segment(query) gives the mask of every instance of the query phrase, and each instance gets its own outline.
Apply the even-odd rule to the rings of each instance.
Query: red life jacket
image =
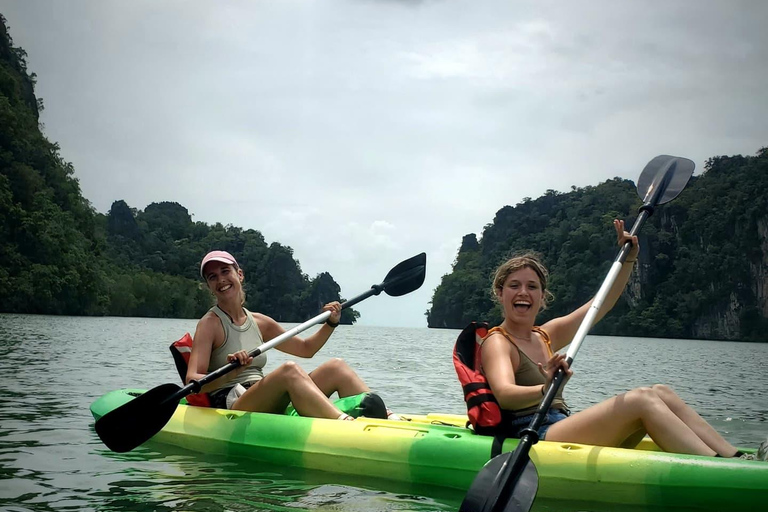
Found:
[[[175,364],[183,384],[186,382],[186,377],[192,346],[192,338],[188,332],[183,337],[177,341],[171,344],[169,348],[173,356]],[[207,393],[200,393],[198,394],[191,394],[186,397],[186,400],[189,405],[205,407],[210,407],[211,403]]]
[[[479,371],[482,339],[488,334],[488,324],[483,322],[471,322],[460,334],[456,342],[453,353],[453,363],[464,392],[464,398],[467,406],[469,422],[478,434],[493,434],[502,421],[502,416],[500,407],[492,392],[485,376]]]

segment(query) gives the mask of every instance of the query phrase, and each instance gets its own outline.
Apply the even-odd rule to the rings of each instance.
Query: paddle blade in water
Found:
[[[96,421],[95,428],[99,437],[109,449],[115,452],[127,452],[144,443],[162,429],[172,416],[178,405],[178,399],[167,400],[182,388],[174,384],[165,384],[150,390],[127,403],[111,411]]]
[[[510,471],[510,466],[515,452],[508,452],[492,458],[479,472],[467,493],[460,507],[459,512],[516,512],[529,511],[536,496],[538,485],[538,476],[536,467],[529,458],[519,477],[515,480]]]
[[[421,253],[396,265],[387,275],[381,286],[388,295],[393,296],[401,296],[411,292],[419,288],[423,283],[425,279],[426,257],[426,253]]]
[[[650,161],[643,170],[638,180],[637,188],[638,194],[643,201],[647,202],[655,187],[663,186],[664,188],[654,205],[664,204],[674,199],[685,187],[695,168],[694,162],[689,159],[667,155],[659,155]]]

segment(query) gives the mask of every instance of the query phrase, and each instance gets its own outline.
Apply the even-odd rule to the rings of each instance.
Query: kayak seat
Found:
[[[453,362],[464,396],[468,413],[467,427],[471,426],[476,433],[482,435],[497,435],[502,422],[502,416],[500,407],[480,367],[482,343],[489,330],[487,322],[471,322],[459,335],[454,346],[453,355]]]
[[[183,384],[186,384],[186,377],[192,345],[192,336],[186,332],[182,338],[172,343],[169,348],[173,356],[176,367]],[[186,400],[189,405],[203,407],[211,407],[211,402],[207,393],[199,393],[197,394],[191,394],[186,397]]]

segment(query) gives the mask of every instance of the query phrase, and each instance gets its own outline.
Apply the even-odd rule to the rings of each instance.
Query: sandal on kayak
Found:
[[[738,457],[743,460],[747,460],[768,461],[768,439],[767,439],[761,443],[756,453],[744,453]]]

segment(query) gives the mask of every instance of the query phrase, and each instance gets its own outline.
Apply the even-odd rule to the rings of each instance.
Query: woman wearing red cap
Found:
[[[260,412],[283,413],[290,402],[301,416],[338,419],[353,419],[335,407],[328,397],[336,391],[341,398],[370,391],[368,387],[354,371],[342,359],[333,359],[324,363],[308,374],[296,362],[286,362],[265,376],[263,370],[268,357],[263,353],[254,359],[248,356],[248,352],[285,332],[278,322],[264,314],[250,312],[244,308],[243,272],[232,255],[223,251],[211,251],[201,261],[201,275],[216,298],[216,303],[198,323],[193,341],[186,381],[196,380],[234,360],[239,361],[241,366],[204,386],[201,391],[209,394],[213,407]],[[323,307],[323,311],[330,311],[331,315],[318,331],[304,339],[294,336],[274,348],[299,357],[311,358],[327,341],[340,321],[341,307],[340,302],[330,302]]]

